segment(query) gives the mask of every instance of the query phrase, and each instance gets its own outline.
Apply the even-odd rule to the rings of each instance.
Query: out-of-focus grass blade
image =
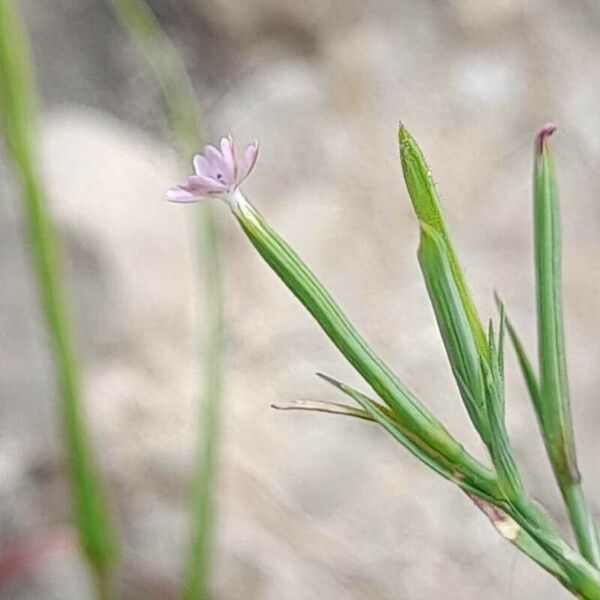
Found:
[[[488,350],[484,330],[476,308],[472,300],[470,292],[467,286],[444,220],[437,191],[430,172],[423,155],[416,142],[404,126],[400,123],[399,132],[400,157],[406,186],[418,219],[432,228],[440,234],[447,248],[448,261],[471,328],[473,337],[480,354],[485,356]]]
[[[190,80],[177,50],[169,38],[164,32],[157,19],[145,0],[106,0],[125,29],[139,47],[141,53],[152,69],[162,89],[172,130],[182,157],[187,158],[198,150],[201,140],[201,125],[198,103]]]
[[[193,482],[194,502],[191,540],[182,595],[185,600],[205,600],[209,595],[210,566],[213,553],[213,529],[221,412],[222,356],[222,311],[219,240],[218,229],[212,206],[204,205],[200,212],[199,233],[202,243],[200,258],[202,269],[202,308],[207,329],[204,333],[202,353],[202,365],[203,389],[198,463]],[[177,50],[144,0],[107,0],[125,29],[139,47],[142,55],[152,68],[162,89],[169,119],[183,161],[197,151],[201,143],[201,126],[199,105],[191,82]]]
[[[546,140],[555,130],[555,126],[545,126],[537,136],[535,144],[534,175],[534,224],[538,330],[538,348],[540,368],[540,420],[547,450],[567,507],[579,547],[583,555],[595,565],[600,567],[600,545],[591,514],[583,496],[577,463],[567,378],[562,307],[561,250],[559,204],[555,168]]]
[[[486,412],[484,383],[481,367],[481,360],[461,297],[456,285],[448,258],[449,254],[442,235],[427,223],[421,222],[421,237],[418,254],[419,261],[429,295],[450,363],[470,418],[486,445],[490,442],[489,424]]]
[[[94,461],[81,404],[80,370],[72,338],[69,313],[60,270],[60,258],[56,233],[46,205],[43,183],[39,179],[35,149],[36,95],[27,39],[20,18],[12,0],[0,0],[0,107],[1,123],[9,151],[19,175],[23,193],[23,203],[29,231],[29,238],[38,280],[42,307],[51,341],[60,384],[62,405],[61,412],[64,441],[74,507],[74,517],[78,530],[82,549],[95,574],[99,594],[103,599],[111,596],[111,571],[116,558],[116,545],[103,496],[101,482]]]

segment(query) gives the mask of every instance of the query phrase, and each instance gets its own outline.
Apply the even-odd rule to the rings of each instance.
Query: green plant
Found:
[[[499,299],[499,318],[484,328],[463,275],[442,213],[437,192],[422,153],[405,127],[399,126],[400,156],[406,185],[420,226],[421,236],[418,257],[446,352],[465,407],[490,457],[491,469],[472,457],[367,344],[330,295],[291,247],[277,234],[238,188],[248,172],[225,142],[218,157],[208,163],[195,163],[196,174],[168,193],[168,199],[181,203],[216,196],[226,201],[250,242],[371,388],[377,399],[372,398],[328,376],[320,375],[357,404],[358,408],[337,403],[307,402],[286,407],[348,415],[376,422],[424,463],[465,492],[487,516],[500,534],[550,573],[577,596],[589,600],[600,599],[600,572],[598,568],[598,540],[589,509],[584,501],[577,469],[566,382],[566,373],[560,293],[560,249],[557,196],[554,171],[546,139],[555,129],[547,125],[535,139],[534,192],[540,375],[536,376]],[[506,332],[513,341],[539,421],[547,450],[568,510],[578,547],[573,549],[524,486],[505,425],[503,352]]]

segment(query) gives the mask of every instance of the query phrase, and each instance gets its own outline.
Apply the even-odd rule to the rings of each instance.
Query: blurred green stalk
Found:
[[[219,257],[218,230],[212,205],[201,206],[199,225],[202,247],[200,251],[203,274],[204,321],[207,327],[203,342],[203,369],[204,387],[202,392],[203,408],[200,418],[201,423],[198,462],[194,477],[194,512],[190,546],[182,595],[185,600],[206,600],[209,595],[210,562],[212,557],[214,512],[220,424],[220,407],[222,376],[222,307]],[[177,142],[182,160],[187,160],[201,145],[201,127],[197,98],[179,54],[144,0],[107,0],[124,28],[139,47],[141,53],[148,62],[161,86],[172,129]]]
[[[63,433],[73,497],[75,519],[83,552],[95,573],[98,596],[104,599],[111,597],[111,573],[116,557],[116,548],[102,492],[102,486],[94,461],[80,400],[81,390],[79,367],[71,333],[65,292],[62,283],[57,235],[45,202],[43,185],[39,179],[35,144],[37,111],[35,86],[27,39],[20,17],[12,0],[0,0],[0,112],[8,151],[14,162],[22,187],[25,212],[38,280],[42,306],[52,344],[61,388]]]
[[[554,163],[547,145],[547,139],[554,131],[554,126],[548,126],[541,131],[536,139],[534,166],[534,222],[538,328],[538,345],[540,372],[540,379],[534,403],[550,460],[565,503],[571,524],[581,552],[595,566],[600,566],[600,545],[590,509],[585,501],[581,485],[581,477],[578,469],[568,387],[562,306],[560,218],[559,211],[558,193]]]

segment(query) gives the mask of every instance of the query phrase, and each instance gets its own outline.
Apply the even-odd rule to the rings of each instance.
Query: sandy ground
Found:
[[[395,137],[398,119],[403,119],[422,145],[444,198],[444,205],[468,279],[483,316],[494,315],[492,291],[499,290],[531,350],[534,345],[530,188],[533,133],[545,120],[557,120],[561,131],[554,142],[563,196],[565,302],[571,386],[582,470],[593,509],[600,512],[600,479],[595,458],[600,451],[599,360],[599,243],[600,73],[600,11],[593,2],[503,1],[303,2],[213,0],[203,3],[152,3],[183,52],[203,102],[209,139],[232,130],[240,140],[261,140],[259,163],[244,189],[269,220],[311,266],[373,346],[460,440],[483,457],[454,387],[416,261],[417,228],[401,178]],[[184,175],[171,149],[153,80],[100,1],[59,2],[39,8],[30,0],[23,3],[34,41],[45,110],[40,141],[48,191],[69,258],[67,271],[86,377],[86,407],[122,534],[124,598],[174,598],[187,540],[187,490],[195,447],[197,314],[195,295],[203,280],[195,265],[195,209],[162,203],[164,190]],[[303,398],[342,400],[312,374],[319,369],[366,389],[312,321],[257,256],[224,206],[219,214],[225,278],[227,369],[214,583],[215,597],[224,600],[401,599],[559,599],[569,597],[555,582],[502,541],[459,492],[428,471],[374,426],[341,418],[273,411],[270,403]],[[0,540],[64,523],[68,510],[54,408],[56,401],[47,345],[38,312],[18,195],[3,166],[0,211],[0,482]],[[522,382],[509,352],[507,406],[511,435],[529,486],[567,530]],[[71,544],[61,544],[27,577],[1,584],[0,596],[14,600],[92,597]]]

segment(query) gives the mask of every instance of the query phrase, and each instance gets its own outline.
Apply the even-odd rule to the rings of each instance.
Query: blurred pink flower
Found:
[[[195,155],[193,161],[195,175],[189,176],[186,183],[169,189],[166,196],[167,200],[175,202],[192,202],[212,196],[225,197],[235,192],[239,186],[250,173],[256,161],[258,153],[258,145],[255,141],[247,147],[241,161],[238,160],[234,138],[230,135],[220,139],[220,150],[211,145],[206,145],[204,153]]]

